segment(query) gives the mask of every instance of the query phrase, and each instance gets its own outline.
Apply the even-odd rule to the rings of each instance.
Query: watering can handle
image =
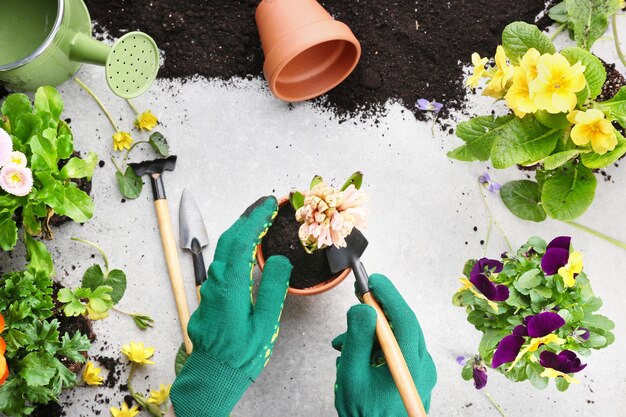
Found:
[[[69,58],[73,61],[104,66],[111,51],[111,47],[101,42],[86,34],[78,32],[71,34],[72,38],[70,44]]]

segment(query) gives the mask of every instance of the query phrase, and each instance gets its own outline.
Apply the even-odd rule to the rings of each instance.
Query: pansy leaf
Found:
[[[142,188],[143,184],[141,177],[137,176],[133,169],[131,167],[127,167],[125,173],[117,172],[116,173],[117,184],[121,194],[126,198],[130,199],[134,199],[138,197],[141,193]]]
[[[169,145],[166,138],[159,132],[153,132],[149,138],[149,143],[156,152],[160,155],[167,158],[170,154],[170,150]]]
[[[515,116],[492,117],[494,116],[479,116],[458,124],[455,132],[457,136],[466,142],[467,149],[473,154],[475,158],[481,161],[485,161],[489,159],[495,138],[493,134],[496,129],[512,121]],[[447,155],[452,158],[459,153],[455,150]],[[467,152],[463,151],[464,155]]]
[[[567,390],[568,389],[570,384],[563,378],[556,378],[556,386],[559,391],[563,392]]]
[[[463,367],[461,373],[462,378],[466,381],[472,380],[473,376],[473,360],[468,360],[464,366]]]
[[[586,342],[585,340],[585,345],[590,348],[596,349],[600,349],[607,346],[608,345],[607,340],[607,338],[601,335],[597,334],[591,334],[588,340]]]
[[[548,386],[549,380],[547,377],[541,377],[540,375],[543,371],[543,367],[539,364],[535,362],[529,363],[526,367],[526,374],[528,378],[534,387],[538,389],[544,389]]]
[[[533,269],[523,273],[518,279],[518,287],[525,289],[531,289],[539,285],[542,281],[542,275],[540,269]]]
[[[537,253],[541,254],[545,253],[547,246],[547,244],[545,240],[537,236],[532,236],[534,237],[529,238],[528,242],[531,246]]]
[[[604,101],[595,103],[593,107],[599,109],[606,113],[608,120],[616,120],[621,126],[626,128],[626,86],[623,86],[611,99]]]
[[[617,129],[614,129],[617,139],[617,146],[612,150],[602,155],[592,152],[582,155],[581,160],[582,164],[591,169],[597,169],[604,168],[618,161],[626,152],[626,140]]]
[[[506,26],[502,34],[502,45],[506,53],[506,55],[513,64],[518,64],[525,53],[531,48],[535,48],[540,54],[549,53],[555,53],[556,49],[550,40],[537,26],[523,22],[517,21]]]
[[[583,152],[583,150],[579,149],[573,149],[569,150],[560,152],[550,155],[543,160],[543,165],[546,170],[553,170],[562,166]]]
[[[536,222],[540,222],[546,220],[546,214],[541,204],[541,191],[537,182],[527,180],[511,181],[503,185],[500,191],[500,195],[505,205],[513,214],[522,219]]]
[[[13,218],[14,209],[9,211],[4,211],[0,212],[0,247],[2,250],[9,251],[13,249],[16,244],[17,240],[17,226]]]
[[[600,59],[584,49],[577,47],[572,47],[564,49],[560,52],[569,62],[572,66],[579,61],[584,67],[584,75],[587,83],[586,88],[577,94],[579,104],[583,103],[588,99],[594,100],[600,93],[607,77],[606,71]]]
[[[606,31],[608,27],[608,17],[614,13],[619,9],[619,4],[618,0],[565,0],[568,13],[569,27],[572,31],[574,39],[579,47],[590,50],[593,43],[601,37]]]
[[[595,190],[597,182],[593,172],[589,169],[581,165],[574,165],[569,163],[554,172],[555,173],[544,182],[541,197],[541,202],[545,211],[551,217],[563,221],[571,221],[582,215],[592,203],[595,195]]]
[[[607,317],[603,315],[595,314],[586,314],[579,324],[583,327],[592,329],[596,328],[602,330],[614,330],[615,326],[614,322]]]
[[[488,353],[492,352],[498,344],[503,338],[509,334],[506,330],[498,329],[492,329],[484,332],[480,341],[479,345],[478,350],[481,356],[486,357],[488,356]]]

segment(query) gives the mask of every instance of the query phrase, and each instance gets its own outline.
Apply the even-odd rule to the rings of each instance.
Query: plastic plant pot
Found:
[[[295,102],[310,99],[325,93],[341,83],[356,68],[361,52],[361,46],[349,27],[341,22],[334,20],[326,10],[315,0],[262,0],[256,11],[256,20],[265,57],[263,69],[265,77],[273,94],[278,98],[290,102]]]
[[[320,283],[311,287],[301,289],[297,288],[289,287],[287,293],[300,296],[308,296],[320,294],[330,290],[334,288],[344,281],[347,276],[351,273],[351,269],[347,268],[341,272],[334,275],[330,279]],[[261,244],[258,244],[256,252],[256,257],[259,268],[263,270],[266,261]],[[279,207],[289,203],[289,197],[286,196],[279,199]]]

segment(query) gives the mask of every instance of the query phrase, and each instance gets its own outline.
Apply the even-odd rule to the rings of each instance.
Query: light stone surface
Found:
[[[179,159],[177,170],[164,176],[173,220],[178,218],[178,202],[184,187],[193,193],[203,214],[212,245],[204,252],[208,265],[219,236],[248,205],[264,194],[284,195],[294,188],[304,188],[315,173],[339,183],[356,169],[365,172],[365,189],[371,196],[371,221],[366,234],[371,244],[362,259],[370,272],[382,272],[391,278],[418,315],[438,371],[438,384],[432,397],[432,416],[494,416],[498,413],[483,394],[461,379],[455,356],[474,353],[481,335],[466,321],[463,309],[450,305],[463,264],[469,257],[497,256],[507,247],[495,228],[487,248],[482,246],[489,220],[476,180],[489,164],[452,162],[444,154],[461,141],[437,127],[431,134],[431,123],[417,122],[409,111],[391,102],[377,124],[355,118],[342,123],[333,115],[307,103],[290,106],[273,99],[260,79],[227,83],[197,79],[184,81],[158,81],[148,93],[134,101],[139,109],[151,108],[164,125],[158,128],[166,135]],[[153,315],[156,327],[141,333],[129,319],[117,314],[94,325],[98,338],[91,352],[117,356],[122,344],[138,340],[156,348],[155,365],[141,369],[135,382],[138,390],[174,380],[173,361],[181,339],[148,185],[139,199],[123,203],[115,184],[110,125],[93,100],[72,81],[60,87],[79,151],[95,150],[106,165],[95,172],[93,195],[96,205],[94,219],[84,225],[67,224],[48,245],[56,261],[57,277],[66,285],[77,286],[84,271],[94,262],[92,249],[69,240],[73,235],[99,243],[110,256],[112,267],[125,269],[129,278],[128,291],[118,307]],[[486,193],[489,206],[515,247],[534,234],[548,239],[561,234],[573,235],[575,246],[585,254],[585,267],[597,295],[605,301],[601,312],[616,321],[616,342],[605,350],[594,352],[580,378],[582,383],[561,394],[553,386],[540,392],[527,383],[514,384],[492,371],[487,390],[511,416],[621,416],[626,408],[626,340],[626,287],[623,283],[625,252],[603,241],[558,222],[532,223],[521,221],[508,212],[497,196]],[[284,310],[281,334],[268,367],[235,408],[233,416],[287,416],[312,417],[336,415],[333,404],[336,354],[329,342],[346,328],[345,313],[355,300],[350,279],[331,292],[310,298],[289,297]],[[626,241],[623,217],[626,200],[626,170],[612,166],[610,183],[599,178],[596,201],[579,222]],[[125,396],[121,391],[79,387],[63,399],[69,417],[93,416],[96,409],[108,416],[108,406],[94,403],[94,397],[101,392],[117,406]],[[124,130],[131,129],[133,114],[127,104],[107,91],[102,69],[86,66],[77,74],[98,93]],[[191,307],[196,307],[191,256],[180,252]],[[599,41],[594,51],[613,63],[617,61],[611,40]],[[22,266],[21,248],[11,257],[0,253],[2,271]],[[526,175],[514,169],[489,173],[500,183]],[[491,101],[480,99],[470,113],[490,112]],[[138,151],[133,158],[152,157],[150,152]]]

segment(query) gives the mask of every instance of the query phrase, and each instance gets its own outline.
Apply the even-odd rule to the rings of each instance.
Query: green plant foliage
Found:
[[[587,153],[581,156],[581,160],[582,164],[591,169],[597,169],[604,168],[618,161],[626,152],[626,140],[619,131],[615,130],[618,143],[614,150],[608,152],[602,155],[594,153]]]
[[[503,185],[500,191],[500,195],[504,203],[509,210],[518,217],[525,220],[540,222],[546,219],[546,214],[541,204],[541,191],[537,182],[526,180],[512,181]]]
[[[165,137],[159,132],[153,132],[149,138],[149,143],[152,147],[160,156],[167,157],[170,155],[170,150],[169,145]]]
[[[519,63],[524,54],[532,47],[541,53],[555,53],[556,50],[550,39],[545,34],[541,32],[537,26],[522,22],[514,22],[506,26],[502,34],[502,45],[508,58],[515,64]]]
[[[570,221],[582,215],[592,203],[594,198],[596,185],[597,181],[592,171],[581,165],[574,165],[570,163],[554,171],[552,171],[543,184],[541,202],[546,212],[550,217],[565,221]]]
[[[123,196],[128,199],[136,199],[141,193],[143,186],[143,182],[141,177],[137,176],[135,172],[132,167],[128,166],[125,172],[117,171],[116,173],[116,177],[118,188]]]
[[[353,185],[356,189],[360,189],[362,185],[363,181],[363,173],[358,171],[354,173],[346,180],[346,181],[341,188],[340,191],[344,191],[351,185]]]
[[[608,27],[608,18],[619,10],[619,0],[564,0],[567,17],[563,23],[567,23],[567,25],[573,38],[579,47],[590,50],[592,46],[606,31]],[[564,19],[563,6],[561,6],[552,14],[562,20]]]
[[[456,129],[456,135],[466,143],[448,154],[450,158],[461,156],[464,158],[460,160],[470,161],[474,160],[485,161],[489,159],[494,142],[496,138],[498,128],[505,125],[513,119],[513,116],[496,117],[490,116],[479,116],[473,118],[468,121],[459,123]],[[468,158],[471,154],[471,159]]]
[[[594,103],[594,107],[599,109],[603,111],[611,121],[612,120],[617,121],[622,127],[626,128],[626,85],[620,89],[616,95],[609,100]]]

